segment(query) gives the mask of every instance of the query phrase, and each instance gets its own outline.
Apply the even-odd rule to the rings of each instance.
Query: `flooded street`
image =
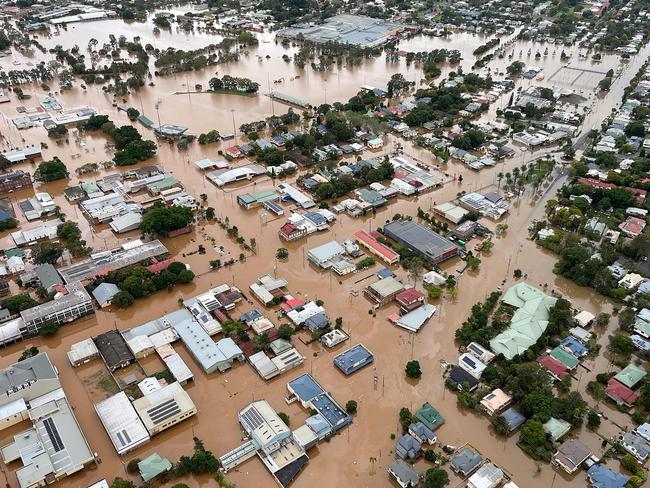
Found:
[[[480,271],[460,274],[458,299],[433,300],[439,311],[417,335],[410,334],[386,320],[399,307],[393,303],[370,315],[371,304],[361,292],[383,265],[343,277],[319,271],[305,259],[308,249],[329,241],[350,239],[356,230],[379,228],[396,213],[415,216],[418,207],[425,209],[456,198],[458,192],[497,188],[497,176],[552,151],[518,151],[516,155],[478,173],[452,160],[439,168],[448,175],[463,174],[463,182],[449,181],[441,188],[414,198],[400,197],[371,215],[355,219],[341,213],[329,230],[295,242],[281,242],[277,236],[290,207],[285,204],[285,217],[263,221],[260,209],[246,210],[235,201],[238,194],[271,188],[279,182],[265,176],[249,184],[217,189],[192,163],[203,158],[221,159],[219,152],[235,142],[231,141],[202,146],[193,142],[185,152],[161,141],[155,158],[140,165],[158,163],[175,176],[196,199],[204,192],[219,218],[228,217],[246,240],[257,239],[257,253],[229,267],[210,272],[209,260],[237,258],[242,250],[217,223],[196,225],[191,234],[162,240],[176,259],[188,263],[196,274],[194,281],[137,301],[128,310],[98,309],[95,315],[63,327],[54,338],[34,338],[0,350],[2,368],[14,363],[26,347],[35,346],[49,354],[88,442],[102,461],[95,469],[88,469],[62,481],[61,486],[86,486],[102,478],[127,477],[125,463],[155,452],[174,461],[191,452],[193,436],[198,436],[217,457],[241,444],[242,432],[236,413],[253,400],[266,399],[277,411],[289,414],[292,428],[301,425],[308,415],[297,403],[286,405],[287,382],[308,371],[343,405],[354,398],[360,406],[351,426],[309,451],[310,462],[292,486],[299,488],[322,486],[379,487],[394,486],[385,471],[394,458],[392,434],[401,435],[398,413],[402,406],[415,410],[428,400],[444,417],[447,423],[438,431],[439,443],[458,446],[468,443],[510,475],[520,487],[585,487],[585,472],[569,478],[545,465],[541,468],[517,447],[518,433],[506,439],[493,433],[488,417],[459,409],[455,395],[444,386],[442,362],[456,363],[459,353],[453,335],[472,307],[504,283],[506,288],[514,283],[513,271],[520,268],[531,284],[564,294],[576,309],[612,313],[612,303],[589,288],[581,288],[552,272],[557,257],[528,240],[528,225],[544,216],[544,204],[567,178],[559,173],[540,198],[528,192],[514,201],[511,211],[501,222],[509,226],[489,254],[482,255]],[[248,294],[249,285],[265,273],[288,279],[288,292],[302,298],[321,299],[331,319],[341,316],[350,340],[330,351],[317,344],[305,345],[296,335],[293,345],[307,358],[301,366],[268,382],[261,379],[250,365],[237,363],[228,372],[206,375],[180,342],[175,347],[195,376],[186,389],[199,410],[196,416],[152,438],[151,442],[122,458],[118,457],[92,406],[94,398],[82,382],[96,372],[98,361],[73,369],[65,356],[71,344],[109,330],[134,327],[179,308],[179,300],[191,297],[221,283],[233,284]],[[155,86],[142,88],[124,99],[153,120],[185,126],[195,135],[215,129],[227,133],[245,123],[288,111],[288,107],[265,97],[268,80],[285,77],[284,83],[270,87],[314,104],[344,102],[357,93],[362,84],[383,87],[394,72],[421,84],[422,68],[405,62],[387,63],[383,55],[353,68],[339,67],[323,73],[282,61],[282,55],[296,53],[297,47],[284,48],[264,32],[258,46],[235,62],[176,76],[154,77]],[[106,224],[95,229],[63,195],[64,188],[123,170],[114,168],[78,178],[73,171],[84,164],[111,160],[106,137],[100,133],[79,135],[74,128],[60,145],[48,139],[42,127],[19,131],[12,124],[17,105],[34,106],[46,93],[38,86],[22,87],[33,99],[0,105],[2,149],[48,142],[43,158],[60,157],[70,170],[71,179],[34,187],[49,192],[68,219],[77,221],[87,242],[96,252],[139,237],[137,230],[117,237]],[[649,46],[625,63],[606,98],[594,96],[594,88],[604,75],[588,73],[577,81],[561,65],[602,72],[619,67],[619,57],[605,54],[599,63],[579,57],[579,47],[550,46],[557,54],[534,60],[535,51],[544,51],[545,44],[517,40],[506,52],[515,52],[513,59],[496,59],[488,66],[500,73],[515,59],[544,69],[545,80],[517,80],[515,88],[537,86],[573,88],[587,98],[588,112],[581,135],[598,126],[620,101],[623,90],[650,54]],[[56,37],[38,39],[47,49],[58,44],[68,48],[78,44],[83,52],[90,36],[107,43],[109,34],[137,37],[160,48],[195,49],[222,39],[214,34],[165,32],[153,36],[151,19],[146,23],[125,24],[121,19],[73,25]],[[469,72],[476,59],[471,52],[488,38],[459,32],[448,39],[420,36],[400,42],[399,49],[416,52],[441,48],[461,50],[463,71]],[[90,105],[119,125],[130,123],[125,113],[116,111],[113,96],[92,85],[55,95],[64,107]],[[261,84],[260,94],[253,97],[204,93],[178,94],[199,83],[206,87],[214,73],[249,77]],[[347,378],[331,365],[334,354],[361,342],[375,355],[375,364]],[[277,486],[260,460],[253,458],[226,476],[240,488]],[[613,368],[602,354],[595,360],[585,360],[573,383],[592,407],[596,403],[584,390],[597,373]],[[440,164],[430,152],[390,135],[384,152],[368,152],[365,156],[380,157],[401,142],[405,153],[431,166]],[[599,433],[608,437],[617,434],[626,416],[604,402],[598,406],[606,416]],[[421,363],[423,374],[419,381],[405,380],[404,365],[413,358]],[[599,456],[601,438],[585,429],[580,438]],[[0,446],[27,427],[25,423],[0,432]],[[1,469],[10,488],[17,487],[15,464]],[[454,275],[466,265],[457,258],[444,263],[443,271]],[[496,101],[484,117],[491,117],[508,103],[509,92]],[[194,487],[218,485],[207,478],[177,480]],[[151,357],[145,359],[147,373],[163,369],[163,362]],[[604,351],[607,335],[617,328],[615,317],[607,330],[597,330]],[[263,305],[241,302],[232,316]],[[8,231],[0,234],[0,244],[5,250],[13,246]],[[10,194],[14,207],[33,190]],[[290,250],[286,262],[274,259],[278,247]],[[414,282],[402,268],[393,269],[405,284]],[[22,162],[13,168],[33,172],[37,166]],[[277,326],[281,323],[275,310],[265,311]],[[431,465],[421,459],[415,467],[421,473]],[[152,132],[137,124],[146,139],[155,139]],[[451,486],[461,486],[460,479],[450,472]],[[19,214],[21,229],[34,227]],[[481,222],[494,231],[496,224],[484,218]],[[33,59],[52,59],[37,51]],[[571,61],[559,60],[563,48]],[[445,66],[441,77],[457,67]],[[206,254],[197,253],[200,244],[206,247]],[[26,63],[30,58],[18,55],[16,59]],[[245,166],[246,160],[237,160],[235,166]],[[224,257],[214,249],[224,246]]]

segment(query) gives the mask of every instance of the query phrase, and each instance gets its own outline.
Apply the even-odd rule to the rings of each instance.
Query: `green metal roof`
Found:
[[[556,299],[545,294],[540,290],[522,282],[508,289],[504,296],[502,302],[517,309],[512,318],[510,326],[507,330],[498,335],[490,341],[490,347],[497,354],[501,353],[508,361],[515,356],[521,354],[537,342],[547,327],[550,308],[555,304]]]
[[[427,402],[416,412],[415,416],[425,425],[431,430],[434,431],[445,423],[445,421],[441,414],[430,404]]]
[[[149,190],[154,192],[166,189],[171,187],[180,182],[176,178],[172,177],[167,177],[163,179],[146,185]]]
[[[644,335],[646,336],[650,336],[650,324],[644,320],[640,318],[637,317],[635,321],[634,328],[635,330],[640,332]]]
[[[17,247],[14,248],[10,249],[9,249],[4,252],[6,258],[14,257],[16,256],[21,257],[25,256],[23,250]]]
[[[613,377],[615,379],[624,385],[631,389],[640,381],[645,377],[647,373],[643,370],[632,364],[630,364]]]
[[[553,441],[556,441],[565,435],[569,432],[571,428],[571,424],[563,420],[551,417],[548,422],[543,425],[544,431],[550,436]]]
[[[138,463],[138,468],[142,478],[145,482],[150,480],[171,469],[173,464],[167,459],[162,457],[156,453],[152,454]]]
[[[238,198],[245,204],[251,204],[256,202],[261,203],[278,199],[279,195],[273,190],[263,190],[259,192],[255,193],[247,193],[239,196]]]
[[[154,122],[144,115],[140,115],[138,118],[138,122],[139,121],[146,127],[150,128],[154,126]]]
[[[569,369],[574,369],[579,364],[579,360],[573,355],[560,346],[558,346],[550,352],[550,355],[558,361],[563,364]]]

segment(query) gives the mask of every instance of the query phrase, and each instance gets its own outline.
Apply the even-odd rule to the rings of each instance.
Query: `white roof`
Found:
[[[268,379],[279,374],[279,369],[269,357],[262,351],[257,353],[250,356],[249,360],[260,376],[265,379]]]
[[[133,406],[124,392],[120,392],[95,405],[95,409],[115,448],[118,454],[123,454],[150,440],[149,434]]]
[[[24,326],[24,321],[21,316],[17,318],[12,320],[4,323],[0,325],[0,344],[2,344],[21,338],[22,336],[20,329]]]
[[[6,419],[15,415],[19,413],[27,411],[27,407],[23,398],[19,398],[15,400],[0,407],[0,421]]]
[[[581,311],[575,316],[575,320],[582,328],[590,324],[595,318],[594,314],[591,313],[587,311]]]
[[[70,349],[67,353],[68,358],[72,365],[76,364],[77,362],[85,360],[99,354],[98,350],[94,342],[91,338],[88,338],[72,345]]]
[[[183,383],[189,380],[193,379],[193,374],[187,365],[179,354],[174,352],[174,353],[166,356],[162,358],[165,364],[174,377],[179,383]]]
[[[144,351],[155,348],[153,344],[149,337],[145,335],[138,335],[126,341],[129,348],[136,356]]]
[[[430,271],[423,275],[423,281],[425,284],[429,284],[440,285],[446,282],[446,279],[441,275],[434,271]]]

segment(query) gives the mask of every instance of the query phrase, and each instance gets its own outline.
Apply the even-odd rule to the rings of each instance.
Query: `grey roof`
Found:
[[[430,260],[437,260],[442,258],[446,254],[458,250],[458,246],[454,244],[442,236],[423,226],[415,222],[407,220],[397,220],[386,224],[383,228],[384,232],[388,237],[404,244],[422,254],[426,258]]]
[[[401,436],[396,445],[396,453],[403,459],[408,458],[413,460],[417,458],[421,452],[421,444],[419,441],[409,434]]]
[[[429,441],[434,441],[437,437],[435,433],[425,425],[419,421],[418,422],[410,424],[408,429],[410,434],[420,439],[425,439]]]
[[[317,396],[323,393],[324,389],[316,381],[310,374],[306,373],[298,377],[288,383],[288,386],[302,402],[308,402]]]
[[[520,426],[526,421],[526,417],[523,415],[513,407],[511,407],[501,414],[500,416],[504,418],[508,425],[509,431],[510,433],[516,429]]]
[[[95,298],[100,305],[102,305],[110,301],[120,290],[118,286],[112,283],[104,282],[95,288],[92,292],[93,297]]]
[[[95,458],[85,437],[66,399],[60,398],[31,409],[30,417],[34,419],[34,426],[28,430],[14,436],[12,444],[3,447],[3,454],[15,459],[21,458],[24,466],[16,471],[16,476],[21,487],[34,486],[43,486],[50,477],[59,478],[81,469]]]
[[[417,472],[412,468],[412,466],[401,459],[397,459],[391,463],[388,468],[389,472],[401,482],[405,486],[416,486],[419,482],[419,476]]]
[[[567,466],[574,468],[580,465],[591,453],[590,449],[586,447],[583,443],[575,439],[569,439],[559,446],[558,450],[554,456],[558,461]]]
[[[131,362],[135,360],[133,355],[126,342],[119,332],[115,330],[109,330],[93,339],[101,355],[111,370],[118,367],[126,362]]]
[[[126,249],[120,248],[110,251],[93,254],[89,259],[60,268],[59,271],[66,283],[93,278],[105,269],[116,270],[135,264],[149,258],[159,256],[168,252],[167,248],[158,240],[143,243],[139,246]]]
[[[473,471],[481,462],[481,457],[479,453],[470,447],[464,447],[453,456],[450,461],[450,465],[454,471],[467,475]]]
[[[44,303],[20,312],[21,317],[27,324],[35,320],[47,319],[52,316],[63,311],[76,307],[86,302],[91,303],[91,297],[80,282],[73,282],[66,285],[69,293],[52,301]]]
[[[625,433],[621,438],[622,443],[625,449],[639,459],[644,461],[650,454],[650,443],[645,439],[639,435],[632,433]]]
[[[16,387],[35,381],[46,379],[56,379],[58,376],[47,354],[43,352],[32,357],[16,363],[0,371],[0,395]]]
[[[243,357],[243,353],[240,348],[236,345],[232,339],[228,338],[222,339],[216,344],[202,326],[197,322],[189,311],[185,309],[179,313],[178,321],[173,322],[172,326],[183,342],[206,372],[212,372],[216,369],[224,370],[228,368],[235,357]]]
[[[56,284],[63,284],[63,280],[61,278],[59,274],[52,264],[46,263],[36,267],[34,271],[40,283],[43,288],[48,289],[52,286]]]

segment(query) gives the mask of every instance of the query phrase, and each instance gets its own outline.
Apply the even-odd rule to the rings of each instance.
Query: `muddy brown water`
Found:
[[[128,477],[124,466],[128,460],[155,452],[174,460],[191,451],[192,437],[199,436],[218,457],[241,443],[242,435],[236,413],[249,402],[263,398],[290,416],[292,428],[301,425],[307,415],[297,404],[286,405],[286,381],[308,371],[342,404],[353,398],[360,404],[352,426],[309,452],[311,461],[292,486],[393,486],[385,469],[394,458],[392,434],[399,435],[398,410],[404,406],[414,409],[429,400],[447,420],[439,432],[440,443],[458,446],[468,442],[511,475],[520,487],[585,486],[585,473],[568,478],[544,465],[540,468],[516,446],[517,434],[507,439],[494,435],[485,416],[459,410],[455,396],[443,387],[441,361],[456,362],[458,353],[453,334],[474,303],[482,300],[506,279],[506,286],[513,284],[512,273],[517,267],[529,275],[529,283],[555,290],[570,298],[575,308],[611,312],[612,304],[591,290],[579,287],[552,273],[555,256],[538,248],[526,237],[529,221],[543,217],[544,203],[564,181],[562,177],[539,199],[526,194],[513,202],[512,212],[502,221],[510,227],[483,261],[479,273],[464,273],[460,279],[458,300],[436,300],[438,312],[418,335],[411,335],[387,322],[396,305],[383,306],[374,317],[368,314],[371,305],[359,291],[372,280],[354,283],[384,266],[379,264],[361,274],[342,279],[314,269],[304,258],[308,249],[333,239],[346,240],[357,230],[379,227],[395,213],[415,215],[415,210],[453,199],[459,192],[496,186],[496,175],[539,157],[543,152],[519,151],[516,156],[478,174],[453,161],[440,167],[449,174],[463,174],[464,183],[453,182],[418,198],[394,200],[374,216],[354,219],[341,215],[329,230],[290,244],[280,242],[276,234],[284,218],[263,222],[259,210],[246,211],[236,204],[236,194],[273,187],[269,177],[221,191],[208,182],[191,163],[203,157],[218,158],[217,151],[233,142],[206,146],[192,145],[184,153],[162,142],[155,160],[180,179],[195,197],[204,192],[220,217],[228,216],[246,239],[257,239],[257,254],[229,268],[209,273],[209,260],[237,258],[242,251],[217,224],[198,225],[192,234],[163,241],[178,259],[190,264],[197,275],[195,282],[140,300],[128,310],[98,310],[95,316],[64,327],[54,338],[25,341],[0,350],[2,367],[12,364],[26,346],[35,345],[50,355],[83,430],[102,463],[61,482],[67,486],[86,486],[101,478]],[[73,370],[65,355],[71,344],[115,327],[122,329],[135,326],[178,308],[178,299],[195,295],[224,281],[245,290],[260,275],[273,272],[289,281],[288,292],[309,299],[323,299],[330,318],[341,316],[351,340],[333,351],[293,341],[307,360],[302,366],[266,383],[247,364],[239,364],[224,374],[205,375],[182,345],[175,346],[196,377],[187,389],[200,411],[195,417],[153,438],[152,442],[123,458],[117,456],[94,411],[92,402],[101,391],[88,391],[83,382],[101,368],[96,363]],[[154,104],[159,100],[161,122],[185,125],[195,134],[212,129],[232,131],[232,108],[237,125],[288,109],[263,97],[242,97],[210,94],[172,95],[187,83],[206,82],[214,69],[162,79],[126,99],[155,120]],[[300,79],[273,88],[319,103],[336,100],[347,100],[363,84],[384,86],[391,73],[401,71],[419,76],[416,68],[384,63],[383,58],[368,61],[360,67],[324,73],[298,69],[281,61],[282,47],[263,42],[237,63],[216,67],[220,74],[228,73],[251,77],[264,85],[268,72],[271,79],[301,75]],[[59,156],[72,169],[87,163],[111,159],[105,148],[106,138],[99,134],[76,138],[74,130],[60,146],[49,139],[45,157]],[[37,186],[51,194],[69,218],[78,221],[89,244],[96,249],[111,248],[126,240],[139,237],[136,232],[117,237],[106,228],[94,229],[63,196],[64,188],[79,181],[73,174],[70,181]],[[85,46],[90,35],[103,42],[109,33],[147,36],[149,27],[111,21],[78,25],[47,42]],[[649,53],[648,47],[626,65],[607,98],[590,95],[591,111],[587,121],[593,128],[619,103],[622,91]],[[112,106],[113,98],[94,86],[84,92],[79,87],[56,97],[67,107],[90,104],[120,123],[129,121]],[[375,354],[375,364],[347,378],[332,366],[332,355],[360,341]],[[0,106],[5,147],[36,143],[47,139],[42,127],[18,132],[11,124],[18,102]],[[240,487],[273,487],[275,483],[260,461],[252,458],[227,476]],[[573,386],[582,392],[596,373],[613,369],[603,354],[580,369]],[[620,433],[617,425],[629,425],[629,418],[602,402],[599,407],[607,416],[599,432],[608,437]],[[417,38],[404,42],[405,49],[422,50],[456,43],[432,38]],[[429,164],[437,164],[429,153],[390,136],[386,151],[401,141],[406,152]],[[416,382],[405,381],[403,367],[411,358],[421,361],[423,378]],[[597,454],[601,454],[599,437],[585,429],[577,433]],[[470,51],[485,40],[468,34],[458,34],[458,43]],[[196,47],[206,44],[206,38],[173,34],[168,42],[187,42]],[[544,65],[545,73],[559,66],[560,45],[555,56],[527,64]],[[27,424],[0,431],[0,443],[4,445]],[[9,487],[16,487],[15,463],[2,469]],[[181,480],[192,486],[217,486],[209,477]],[[285,263],[274,260],[276,248],[287,247],[291,255]],[[453,274],[465,264],[455,259],[443,264],[444,270]],[[35,98],[20,103],[33,106],[43,91],[33,87],[24,89]],[[615,68],[619,61],[607,55],[597,69]],[[547,79],[538,81],[519,80],[518,85],[551,85]],[[33,193],[24,191],[10,195],[14,204]],[[602,345],[616,325],[615,318],[607,331],[599,331]],[[0,246],[12,247],[8,233],[0,234]],[[146,358],[145,370],[156,369],[155,358]],[[110,174],[111,170],[82,177],[87,180]],[[578,60],[575,54],[573,63],[592,67],[590,60]],[[260,304],[238,306],[236,315]],[[257,61],[257,53],[272,55],[270,60]],[[204,256],[195,252],[200,243],[208,249]],[[404,271],[395,269],[406,282],[413,281]],[[419,461],[415,467],[420,471],[427,469],[427,462]],[[220,256],[213,248],[223,245],[227,254]],[[32,171],[35,167],[26,162],[16,167]],[[272,321],[279,323],[275,311],[266,311]],[[452,475],[452,486],[461,486],[461,480]],[[495,60],[495,66],[510,64],[507,60]],[[24,228],[32,226],[19,217]]]

